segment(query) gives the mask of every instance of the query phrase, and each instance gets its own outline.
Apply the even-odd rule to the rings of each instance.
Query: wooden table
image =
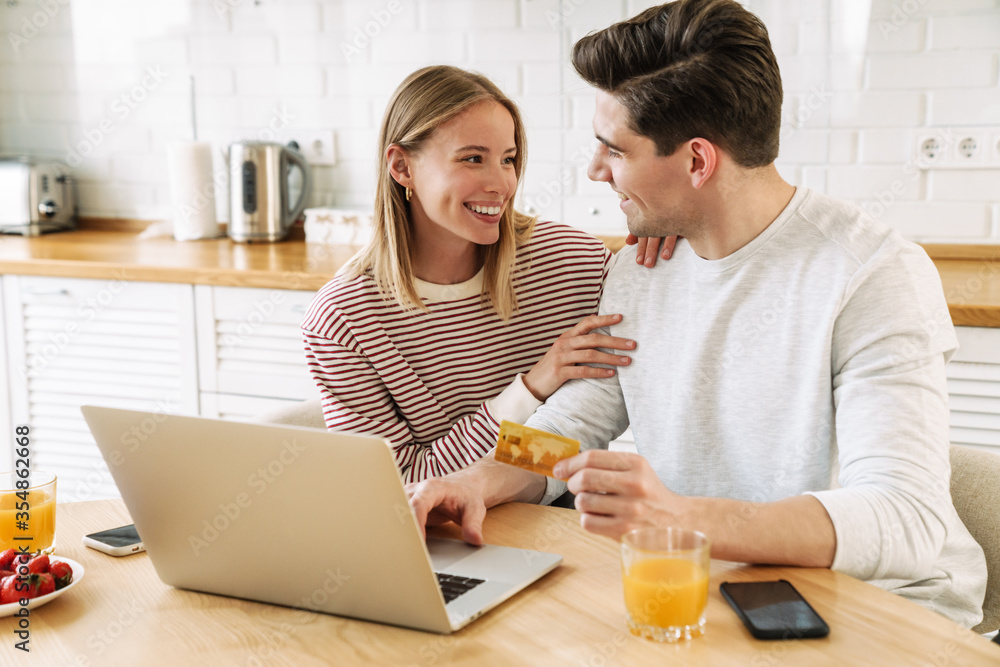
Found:
[[[706,636],[678,645],[658,644],[632,636],[626,631],[617,547],[612,541],[584,532],[573,510],[510,503],[490,511],[485,527],[487,542],[557,552],[566,558],[560,568],[458,633],[445,636],[171,588],[160,582],[146,553],[117,559],[81,546],[82,534],[131,522],[121,501],[109,500],[59,505],[57,515],[57,552],[84,564],[86,576],[73,590],[30,614],[30,657],[13,649],[15,619],[0,619],[0,664],[91,665],[392,665],[586,665],[762,665],[1000,665],[1000,646],[904,599],[832,570],[743,566],[713,560]],[[827,621],[832,631],[826,639],[772,642],[753,640],[720,596],[719,582],[776,579],[788,578]],[[281,553],[266,548],[266,537],[256,558],[269,558],[280,567]],[[454,537],[453,525],[435,532]]]

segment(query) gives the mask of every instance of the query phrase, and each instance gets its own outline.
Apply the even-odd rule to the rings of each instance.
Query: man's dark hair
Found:
[[[738,163],[747,168],[769,165],[778,155],[782,94],[780,72],[763,22],[733,0],[681,0],[645,10],[639,15],[582,38],[574,46],[572,58],[575,69],[584,80],[615,97],[626,108],[631,131],[654,140],[659,155],[670,155],[685,141],[700,136],[720,146]]]

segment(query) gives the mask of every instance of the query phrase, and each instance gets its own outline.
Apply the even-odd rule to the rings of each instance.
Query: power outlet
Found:
[[[957,142],[955,146],[953,159],[956,166],[981,166],[986,162],[986,158],[988,154],[988,133],[966,133]]]
[[[951,127],[929,128],[917,134],[914,149],[914,161],[920,169],[967,169],[1000,168],[1000,127]]]
[[[945,151],[945,145],[943,140],[936,136],[922,136],[918,142],[917,151],[918,161],[929,165],[942,162]]]
[[[310,165],[327,165],[331,166],[336,164],[336,155],[334,139],[334,134],[332,130],[316,130],[290,129],[278,133],[280,143],[287,143],[294,140],[299,145],[299,150]]]

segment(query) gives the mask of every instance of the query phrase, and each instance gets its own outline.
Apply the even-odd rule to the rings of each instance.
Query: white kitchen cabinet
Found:
[[[13,444],[13,428],[17,425],[12,421],[10,410],[9,388],[7,378],[11,377],[8,371],[6,349],[7,351],[3,285],[4,276],[0,275],[0,425],[3,429],[3,433],[0,433],[0,442]],[[4,453],[0,457],[0,465],[5,470],[14,470],[14,446],[5,447]]]
[[[208,417],[251,422],[264,413],[300,402],[296,400],[207,392],[203,392],[200,398],[201,416]]]
[[[955,327],[961,348],[947,367],[951,420],[951,440],[953,444],[972,446],[1000,453],[1000,328]]]
[[[200,400],[203,415],[240,419],[249,418],[285,403],[317,397],[318,391],[307,369],[300,328],[301,322],[315,291],[267,289],[195,285],[195,297],[198,345]]]
[[[5,276],[3,282],[10,421],[31,426],[32,468],[50,470],[58,476],[58,494],[61,502],[118,496],[117,490],[79,410],[85,404],[194,415],[198,413],[193,288],[188,285],[97,279],[75,279],[29,276]]]

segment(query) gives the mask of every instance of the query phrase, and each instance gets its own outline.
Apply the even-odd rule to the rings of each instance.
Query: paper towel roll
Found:
[[[174,239],[182,241],[219,237],[219,228],[216,218],[215,191],[216,187],[213,178],[212,148],[209,142],[189,142],[172,143],[168,148],[168,168],[171,191],[171,211]]]

